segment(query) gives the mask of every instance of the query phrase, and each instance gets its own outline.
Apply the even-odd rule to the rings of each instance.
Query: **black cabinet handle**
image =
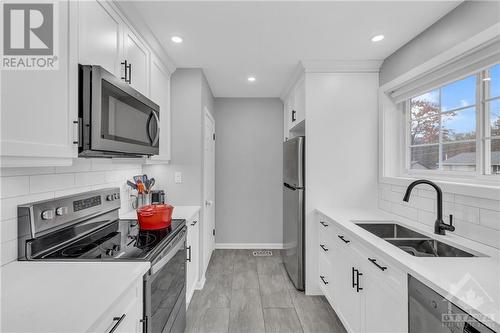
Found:
[[[191,226],[193,226],[199,221],[193,221],[191,224]]]
[[[110,333],[114,332],[118,327],[126,316],[126,314],[121,315],[123,316],[118,317],[114,317],[113,320],[114,321],[116,321],[115,325],[113,326],[109,332]]]
[[[356,271],[356,291],[358,292],[363,289],[360,285],[359,277],[363,275],[364,274],[360,273],[357,269]]]
[[[292,110],[292,122],[295,122],[296,120],[296,111],[294,110]]]
[[[129,72],[128,83],[131,84],[131,64],[128,65]]]
[[[328,248],[324,247],[326,246],[322,244],[320,244],[320,246],[325,252],[328,251]]]
[[[324,276],[320,276],[321,279],[324,284],[327,285],[329,282],[325,280],[325,277]]]
[[[363,289],[360,285],[359,277],[363,275],[363,274],[358,271],[360,270],[358,270],[353,267],[352,268],[352,288],[356,288],[357,293],[358,292]]]
[[[369,258],[367,259],[371,262],[381,270],[384,271],[388,268],[387,267],[379,265],[376,261],[377,260],[373,258]]]
[[[326,223],[322,221],[320,221],[320,225],[321,224],[325,227],[327,227],[330,226]]]
[[[131,64],[129,64],[127,60],[123,60],[125,61],[120,64],[124,65],[124,76],[121,77],[121,79],[125,81],[125,82],[130,84],[131,82]]]
[[[350,240],[346,240],[343,235],[337,235],[339,239],[340,238],[344,243],[348,244],[346,243],[350,243]]]
[[[191,262],[191,246],[188,246],[187,248],[188,252],[188,256],[187,261]]]
[[[124,76],[121,77],[121,79],[125,81],[126,83],[128,79],[127,78],[128,64],[127,60],[124,60],[124,62],[121,62],[121,65],[124,65]]]

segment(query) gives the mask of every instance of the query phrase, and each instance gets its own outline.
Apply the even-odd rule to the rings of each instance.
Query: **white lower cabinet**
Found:
[[[122,295],[116,300],[108,311],[100,317],[97,321],[87,332],[102,332],[125,333],[143,333],[143,327],[142,321],[143,317],[143,281],[141,277]]]
[[[320,231],[319,244],[319,284],[326,297],[338,315],[348,332],[385,333],[396,333],[407,332],[408,328],[407,309],[407,277],[405,273],[397,268],[382,252],[369,248],[352,234],[344,229],[333,221],[321,216],[318,219],[318,227]],[[327,285],[322,281],[321,276],[329,276]],[[328,251],[323,250],[326,242],[329,246]]]
[[[196,287],[196,284],[199,278],[200,264],[200,256],[199,217],[199,213],[191,219],[187,221],[188,230],[187,237],[187,263],[186,268],[187,272],[186,291],[186,301],[189,305],[189,303]]]

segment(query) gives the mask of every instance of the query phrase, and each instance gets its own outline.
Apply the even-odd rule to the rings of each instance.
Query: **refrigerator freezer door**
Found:
[[[304,213],[303,207],[304,191],[300,189],[295,189],[285,185],[283,188],[284,193],[283,234],[284,249],[282,252],[284,265],[291,280],[298,290],[304,290],[304,258],[303,239],[304,231],[303,227]]]
[[[303,164],[304,166],[304,137],[297,137],[284,142],[284,172],[283,176],[284,178],[284,182],[294,187],[301,188],[305,185],[303,180],[304,176]]]

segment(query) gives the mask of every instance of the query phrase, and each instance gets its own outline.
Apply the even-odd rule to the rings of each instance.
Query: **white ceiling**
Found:
[[[291,1],[269,2],[264,1],[246,2],[136,1],[134,5],[178,68],[193,67],[203,68],[215,97],[279,97],[300,60],[351,60],[384,59],[460,3],[452,1],[396,1],[380,2],[376,1],[358,2],[351,1],[337,2],[295,2]],[[374,43],[369,39],[376,34],[384,34],[386,38],[382,42]],[[173,44],[170,39],[174,34],[184,38],[183,44]],[[255,76],[257,81],[251,84],[246,81],[249,75]]]

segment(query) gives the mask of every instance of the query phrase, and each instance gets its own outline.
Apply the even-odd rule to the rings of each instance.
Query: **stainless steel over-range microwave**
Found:
[[[159,154],[159,106],[124,82],[101,67],[92,65],[79,65],[79,157],[113,157],[150,156]]]

